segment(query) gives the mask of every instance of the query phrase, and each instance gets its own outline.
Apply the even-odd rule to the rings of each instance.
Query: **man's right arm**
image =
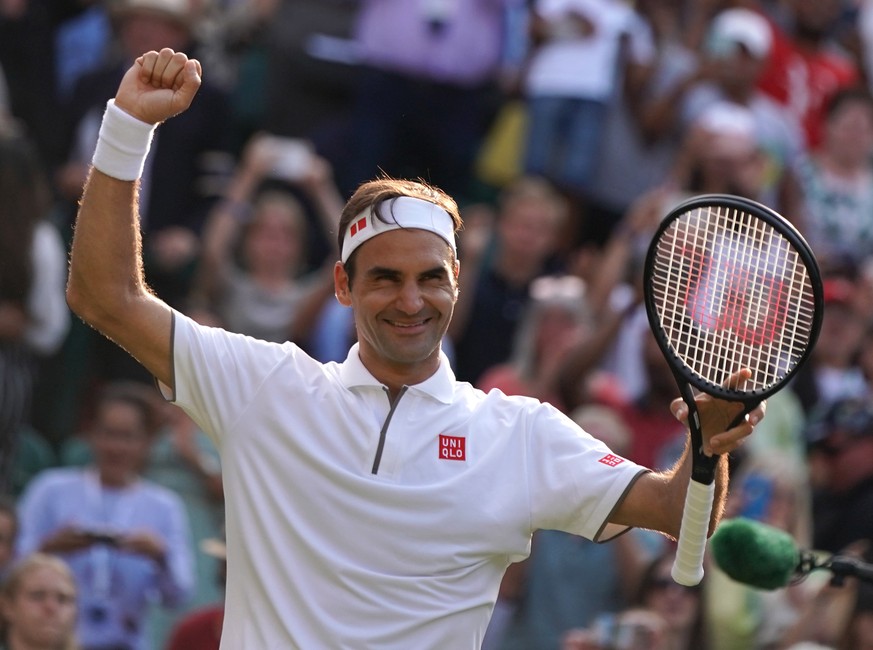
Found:
[[[76,222],[67,289],[67,301],[71,309],[86,322],[129,352],[162,383],[172,388],[171,339],[171,309],[148,291],[144,278],[140,250],[139,218],[135,205],[138,182],[120,181],[93,169],[86,184]]]
[[[126,158],[125,150],[138,148],[133,132],[147,129],[185,110],[190,104],[200,84],[200,63],[168,49],[159,52],[149,52],[140,57],[124,76],[115,99],[115,152],[96,161],[86,183],[76,222],[67,288],[67,301],[72,310],[86,322],[129,352],[162,383],[173,388],[171,349],[172,310],[148,290],[144,279],[137,195],[139,181],[115,170],[125,166],[115,162]],[[125,122],[133,119],[129,133],[124,127]]]

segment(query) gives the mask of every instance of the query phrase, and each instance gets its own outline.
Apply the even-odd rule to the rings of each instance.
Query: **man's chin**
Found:
[[[427,345],[422,344],[406,346],[396,346],[393,353],[390,357],[393,362],[398,364],[412,366],[426,362],[432,359],[434,356],[439,354],[440,346],[438,342],[436,345],[431,344]]]

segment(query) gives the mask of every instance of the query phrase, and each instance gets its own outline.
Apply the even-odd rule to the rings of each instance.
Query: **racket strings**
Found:
[[[741,392],[756,392],[777,384],[799,362],[812,337],[815,307],[812,283],[805,263],[791,242],[766,221],[733,207],[716,206],[693,209],[679,216],[663,233],[657,244],[654,262],[654,302],[664,334],[673,351],[689,369],[707,383],[721,387],[729,375],[744,367],[753,369],[753,377]]]

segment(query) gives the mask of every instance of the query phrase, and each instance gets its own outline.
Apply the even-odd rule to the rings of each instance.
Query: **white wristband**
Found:
[[[148,154],[156,125],[144,122],[134,117],[115,105],[115,99],[110,99],[107,103],[92,161],[94,167],[105,174],[120,180],[133,181],[141,177],[146,158]]]

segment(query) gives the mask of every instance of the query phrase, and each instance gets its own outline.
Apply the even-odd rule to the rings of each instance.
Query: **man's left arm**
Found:
[[[610,517],[611,523],[660,531],[674,538],[678,538],[692,466],[692,456],[689,443],[688,440],[682,455],[672,469],[666,471],[645,473],[636,480]],[[761,404],[736,426],[729,426],[742,409],[742,404],[718,399],[702,394],[696,400],[703,432],[705,454],[719,454],[715,475],[715,493],[710,523],[710,535],[714,531],[723,512],[728,490],[728,454],[736,450],[752,432],[754,427],[764,416],[765,404]],[[670,406],[675,416],[682,421],[687,421],[688,407],[680,398]]]

